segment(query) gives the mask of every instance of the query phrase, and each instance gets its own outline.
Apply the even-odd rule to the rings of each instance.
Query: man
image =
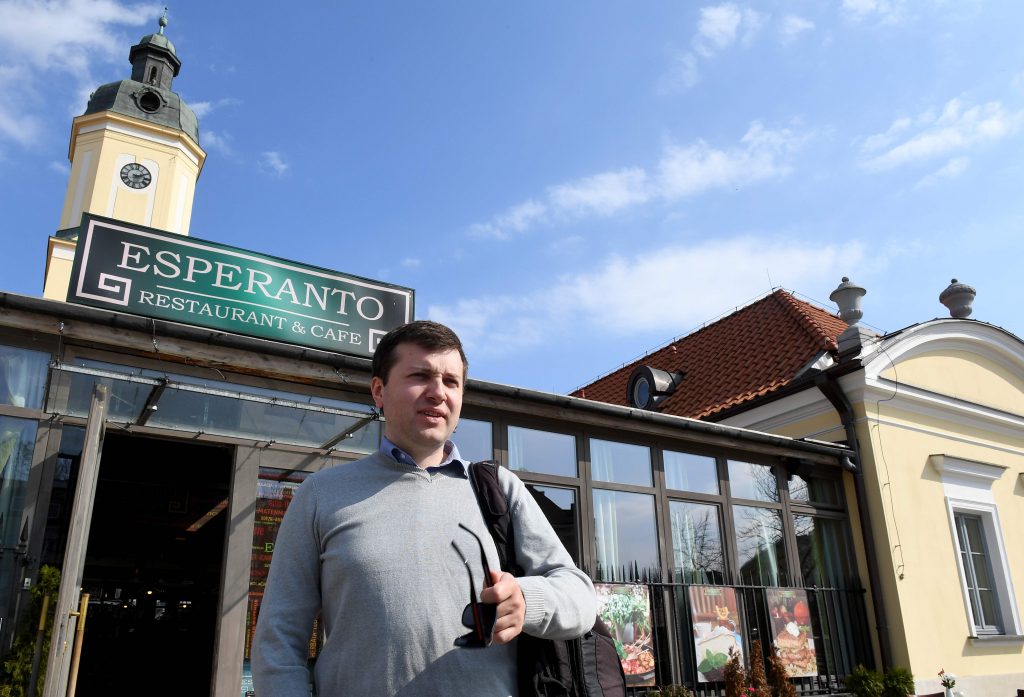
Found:
[[[456,447],[449,439],[459,420],[468,365],[459,339],[450,329],[434,322],[417,321],[395,329],[382,339],[373,358],[371,394],[386,419],[381,449],[367,458],[310,475],[296,492],[280,528],[252,649],[253,680],[257,697],[309,697],[308,641],[315,616],[321,615],[326,638],[314,669],[314,684],[319,697],[383,697],[388,696],[507,697],[516,695],[515,637],[522,632],[548,638],[572,638],[590,629],[595,621],[596,604],[591,581],[576,568],[529,492],[509,470],[500,470],[500,483],[512,510],[521,578],[500,572],[497,554]],[[466,610],[473,595],[494,608],[495,619],[485,648],[456,645],[456,640],[474,629],[473,613]],[[484,579],[483,553],[491,574]]]

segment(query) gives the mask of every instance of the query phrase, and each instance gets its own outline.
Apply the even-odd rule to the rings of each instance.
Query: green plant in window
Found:
[[[40,660],[40,672],[37,684],[37,695],[41,694],[45,678],[46,659],[48,655],[56,604],[55,600],[60,584],[60,571],[54,567],[45,565],[40,568],[38,581],[31,591],[32,602],[31,609],[23,618],[11,650],[3,664],[3,674],[0,678],[0,697],[29,697],[26,692],[30,678],[36,638],[44,597],[50,596],[48,615],[46,622]]]
[[[883,680],[884,689],[883,693],[883,697],[906,697],[915,693],[914,676],[908,669],[899,666],[888,669],[884,675]]]
[[[866,669],[863,665],[858,665],[846,678],[845,683],[847,690],[856,697],[882,697],[885,687],[882,674],[875,670]]]

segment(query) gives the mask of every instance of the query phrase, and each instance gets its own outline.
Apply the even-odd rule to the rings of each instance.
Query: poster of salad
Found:
[[[770,588],[765,591],[772,626],[773,642],[789,676],[794,677],[817,676],[817,661],[806,591],[795,589]]]
[[[730,588],[694,585],[689,588],[693,633],[695,645],[698,675],[699,682],[724,681],[724,668],[729,659],[730,650],[743,656],[742,629],[735,590]]]
[[[655,660],[652,637],[650,600],[647,586],[595,583],[598,602],[598,614],[608,627],[613,636],[628,686],[653,686],[655,682]]]

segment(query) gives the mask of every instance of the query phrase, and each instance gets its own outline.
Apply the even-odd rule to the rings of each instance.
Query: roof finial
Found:
[[[159,21],[160,30],[159,28],[159,34],[163,35],[165,27],[168,25],[168,8],[165,6],[163,14]]]

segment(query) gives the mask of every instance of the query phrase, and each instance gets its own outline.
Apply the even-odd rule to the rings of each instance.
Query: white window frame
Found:
[[[992,486],[1006,471],[1005,467],[972,461],[945,455],[931,455],[930,460],[933,468],[938,472],[943,483],[949,526],[963,598],[968,631],[971,638],[1009,636],[1022,636],[1022,628],[1008,561],[999,514],[992,492]],[[960,544],[955,516],[960,513],[980,518],[991,571],[993,588],[996,592],[999,617],[1002,631],[994,636],[989,629],[980,631],[975,625],[971,598],[960,552]]]

